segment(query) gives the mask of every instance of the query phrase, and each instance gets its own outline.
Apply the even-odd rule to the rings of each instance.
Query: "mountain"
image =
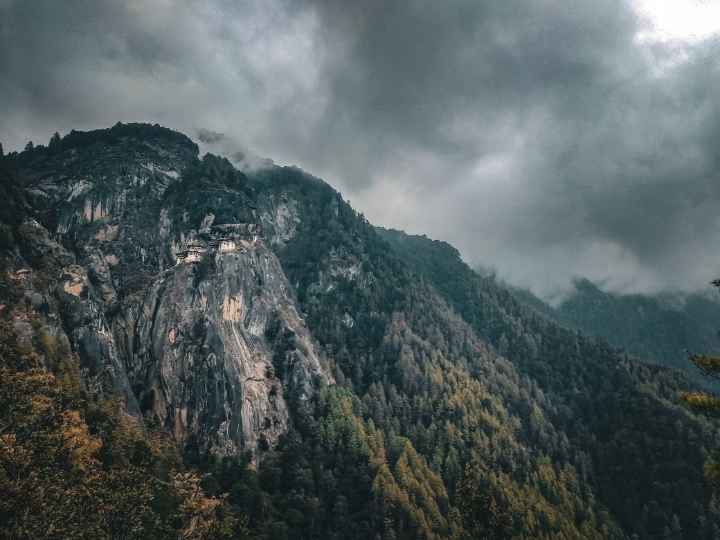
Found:
[[[606,344],[542,317],[494,280],[474,273],[449,244],[373,227],[328,185],[296,168],[270,165],[241,173],[222,157],[204,155],[186,136],[159,126],[122,123],[105,130],[77,132],[2,159],[0,328],[4,350],[0,394],[0,492],[0,517],[11,537],[362,538],[430,539],[471,538],[715,538],[720,530],[720,504],[702,478],[703,464],[718,441],[718,424],[678,406],[677,394],[692,385],[681,373],[637,362]],[[45,497],[43,512],[23,512],[25,501],[46,493],[64,493],[63,497]],[[141,515],[114,512],[115,504],[144,509]],[[82,500],[89,511],[61,519]]]
[[[625,294],[606,292],[588,280],[576,280],[572,293],[555,307],[547,305],[527,291],[517,290],[516,296],[542,313],[567,326],[581,331],[589,335],[596,335],[646,361],[686,371],[699,384],[718,390],[717,384],[702,375],[688,360],[688,353],[720,354],[720,301],[706,294],[661,294],[657,295]]]

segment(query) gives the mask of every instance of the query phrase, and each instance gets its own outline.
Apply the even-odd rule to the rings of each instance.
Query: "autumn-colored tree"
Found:
[[[511,538],[513,533],[513,518],[506,499],[491,478],[488,470],[481,463],[470,463],[466,466],[465,473],[458,487],[458,498],[465,534],[468,539],[475,538],[500,539]]]
[[[687,406],[693,410],[704,414],[713,415],[720,413],[720,398],[714,395],[704,391],[683,392],[680,397]],[[716,356],[701,354],[691,354],[689,360],[699,369],[701,373],[710,378],[720,380],[720,356]],[[705,476],[708,481],[716,486],[720,486],[720,451],[715,450],[705,465]],[[720,278],[712,281],[713,286],[720,289]]]
[[[84,394],[79,383],[76,359],[37,324],[33,324],[35,346],[20,344],[10,321],[0,319],[0,524],[0,539],[82,538],[179,538],[196,540],[234,537],[247,538],[246,520],[226,506],[224,495],[211,497],[205,494],[197,474],[184,471],[179,454],[166,436],[152,433],[138,420],[126,415],[117,400],[100,401]]]

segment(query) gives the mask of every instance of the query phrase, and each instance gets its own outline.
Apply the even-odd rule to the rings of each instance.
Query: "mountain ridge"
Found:
[[[212,477],[210,493],[230,493],[229,502],[250,517],[249,526],[262,538],[291,537],[382,538],[625,538],[661,534],[677,522],[694,538],[710,537],[719,524],[702,482],[702,464],[717,437],[717,425],[676,405],[677,392],[691,386],[682,376],[638,364],[604,344],[534,315],[501,286],[474,273],[448,244],[374,228],[328,185],[296,168],[275,166],[245,174],[217,155],[199,158],[191,140],[140,124],[82,134],[2,159],[23,180],[14,186],[2,255],[9,288],[2,315],[14,324],[21,341],[36,343],[38,331],[22,318],[24,309],[77,356],[84,388],[92,396],[124,395],[127,411],[147,423],[157,422],[182,450],[186,460]]]
[[[557,306],[548,305],[528,291],[510,287],[518,299],[536,309],[542,314],[563,325],[591,335],[595,335],[647,362],[685,371],[699,385],[718,391],[717,382],[706,377],[687,360],[690,353],[720,354],[720,343],[716,321],[720,320],[720,302],[708,293],[670,293],[654,295],[630,294],[621,294],[604,291],[601,287],[585,279],[575,281],[575,290]]]

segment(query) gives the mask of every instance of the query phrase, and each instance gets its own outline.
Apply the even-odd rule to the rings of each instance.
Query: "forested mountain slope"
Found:
[[[684,370],[700,385],[708,385],[717,391],[718,387],[712,380],[705,377],[688,361],[688,353],[720,354],[720,298],[714,298],[710,293],[645,295],[639,294],[622,294],[603,291],[600,287],[587,280],[577,280],[571,294],[556,306],[550,306],[527,291],[514,289],[516,297],[544,314],[566,326],[579,330],[587,334],[602,337],[615,346],[623,349],[647,362]]]
[[[664,530],[656,520],[663,520],[672,531],[668,510],[658,511],[676,492],[672,485],[690,471],[681,472],[688,462],[684,458],[661,465],[651,456],[672,455],[674,433],[682,438],[687,426],[676,403],[677,388],[687,384],[680,373],[631,362],[626,356],[617,354],[606,342],[585,337],[554,322],[519,301],[493,278],[480,276],[463,263],[456,250],[445,243],[381,228],[380,233],[415,270],[425,276],[474,328],[512,362],[522,374],[531,378],[548,398],[555,402],[553,421],[564,427],[572,445],[587,451],[597,468],[594,475],[602,499],[607,501],[617,516],[641,535],[660,535]],[[684,493],[698,492],[687,483]],[[649,529],[644,516],[653,514]],[[695,528],[693,534],[700,535]]]
[[[183,502],[181,489],[136,522],[131,537],[147,537],[160,523],[165,531],[192,528],[197,537],[438,539],[445,538],[639,538],[716,538],[720,522],[720,506],[701,478],[703,463],[718,441],[718,425],[678,406],[677,394],[689,384],[677,373],[636,363],[599,342],[549,321],[519,303],[507,289],[472,272],[448,244],[374,228],[325,183],[295,168],[273,166],[244,175],[221,157],[198,157],[197,147],[183,135],[157,126],[120,124],[110,129],[72,134],[41,147],[2,159],[8,195],[2,203],[2,320],[10,353],[3,356],[3,368],[22,380],[38,373],[74,382],[80,406],[61,400],[89,440],[81,454],[93,469],[57,459],[58,476],[43,476],[50,485],[85,482],[93,470],[112,472],[113,462],[103,453],[113,440],[93,411],[112,402],[137,426],[137,438],[161,437],[184,462],[172,467],[202,473],[201,513]],[[11,535],[32,538],[18,509],[24,487],[14,472],[9,445],[38,456],[37,440],[10,415],[1,418],[0,487],[8,504],[0,508]],[[162,487],[170,481],[160,450],[145,452],[146,475]],[[120,526],[109,517],[95,524],[94,537],[121,537]],[[64,423],[47,432],[64,449]],[[9,386],[6,399],[15,407],[22,401]],[[29,389],[43,401],[46,389]]]

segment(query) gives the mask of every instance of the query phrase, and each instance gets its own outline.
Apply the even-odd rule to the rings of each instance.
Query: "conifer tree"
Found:
[[[53,150],[57,149],[61,141],[61,138],[58,132],[56,131],[50,139],[48,147]]]

